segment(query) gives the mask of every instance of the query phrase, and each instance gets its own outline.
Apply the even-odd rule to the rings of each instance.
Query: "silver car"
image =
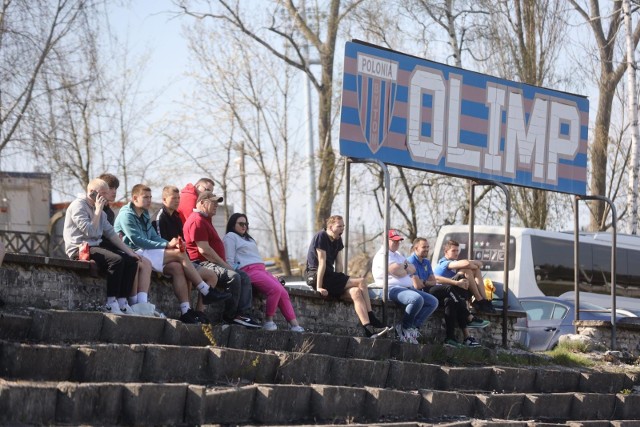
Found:
[[[545,351],[553,349],[558,344],[560,335],[575,334],[575,329],[573,323],[575,316],[575,304],[573,300],[556,297],[524,297],[519,299],[520,303],[527,314],[528,322],[529,347],[530,351]],[[580,302],[580,320],[596,320],[611,321],[610,310],[590,303]],[[628,317],[632,313],[625,313],[618,311],[617,319]]]

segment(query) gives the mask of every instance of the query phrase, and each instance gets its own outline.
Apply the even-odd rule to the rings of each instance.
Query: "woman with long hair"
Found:
[[[227,263],[245,272],[250,278],[255,289],[266,295],[266,307],[265,320],[263,324],[263,330],[278,330],[273,318],[278,307],[289,324],[291,332],[304,332],[303,328],[299,325],[287,291],[277,278],[267,271],[255,241],[248,233],[249,223],[246,215],[242,213],[234,213],[229,219],[226,229],[226,233],[223,239],[224,243]]]

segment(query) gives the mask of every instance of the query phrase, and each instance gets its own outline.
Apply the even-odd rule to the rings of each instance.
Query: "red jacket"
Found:
[[[181,191],[180,195],[180,199],[179,206],[177,210],[179,216],[183,224],[185,224],[188,218],[196,207],[196,204],[198,196],[196,188],[193,184],[187,184]]]

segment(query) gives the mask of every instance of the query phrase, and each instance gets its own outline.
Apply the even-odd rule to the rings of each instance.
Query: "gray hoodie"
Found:
[[[93,226],[92,221],[95,216],[95,208],[90,206],[85,196],[73,201],[68,207],[66,212],[63,232],[63,236],[65,244],[65,251],[69,258],[74,259],[78,257],[79,246],[86,241],[91,246],[97,246],[101,243],[103,234],[106,238],[110,238],[116,235],[112,225],[108,222],[106,214],[102,211],[98,228]]]

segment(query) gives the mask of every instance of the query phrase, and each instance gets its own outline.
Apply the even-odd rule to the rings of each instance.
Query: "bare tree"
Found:
[[[40,164],[47,164],[53,174],[56,190],[71,196],[77,188],[84,188],[92,177],[104,172],[111,172],[119,175],[126,195],[130,180],[135,175],[136,181],[143,180],[147,169],[159,155],[148,149],[148,143],[141,139],[134,142],[136,132],[140,130],[145,118],[153,109],[150,101],[142,103],[140,84],[144,72],[145,56],[133,66],[127,63],[130,54],[127,48],[117,44],[112,45],[110,50],[102,47],[102,28],[107,22],[97,19],[85,21],[65,42],[66,50],[54,50],[49,63],[44,66],[41,80],[45,95],[33,101],[29,109],[32,137],[30,143],[33,158]]]
[[[207,1],[209,5],[213,3],[218,6],[215,11],[200,12],[191,7],[188,1],[182,0],[175,2],[185,14],[201,19],[209,18],[227,22],[258,45],[289,65],[301,71],[307,75],[318,95],[318,124],[320,169],[318,179],[318,197],[316,207],[316,227],[321,228],[323,221],[330,215],[336,191],[335,183],[336,173],[336,158],[332,143],[333,88],[336,41],[341,23],[364,0],[332,0],[323,5],[315,3],[311,9],[303,10],[291,0],[277,1],[266,15],[265,23],[261,25],[250,21],[247,11],[241,9],[240,2],[227,0]],[[311,57],[317,59],[321,72],[318,78],[312,68],[312,62],[305,52],[308,48],[311,52]]]
[[[592,194],[603,196],[607,195],[607,169],[609,137],[612,106],[614,100],[616,88],[626,69],[626,62],[621,59],[623,54],[617,47],[617,43],[622,35],[620,31],[623,22],[622,1],[606,2],[611,5],[604,15],[601,11],[601,6],[599,0],[589,0],[587,6],[576,0],[569,0],[571,4],[588,25],[596,42],[600,73],[597,80],[599,94],[597,111],[595,121],[595,133],[590,152],[591,168],[590,190]],[[592,203],[590,227],[593,230],[604,230],[606,226],[606,218],[605,203],[597,201]],[[633,30],[632,43],[634,50],[640,39],[640,22],[637,22]]]
[[[223,144],[217,149],[225,152],[224,157],[230,159],[237,154],[244,167],[237,175],[226,169],[225,191],[230,190],[229,186],[240,190],[239,194],[254,218],[252,230],[259,231],[259,223],[265,224],[268,231],[269,240],[281,261],[283,272],[287,275],[291,274],[289,247],[287,237],[288,223],[288,201],[292,193],[290,187],[300,159],[293,147],[290,126],[288,119],[291,101],[291,69],[267,53],[251,53],[245,41],[232,29],[221,26],[212,31],[199,24],[189,31],[190,48],[199,67],[194,74],[200,89],[197,103],[228,118],[215,129],[218,138]],[[223,47],[215,42],[223,38],[226,42]],[[245,177],[251,182],[250,188],[244,185]],[[190,150],[189,145],[182,144],[185,150]]]
[[[8,0],[2,2],[0,13],[0,50],[2,57],[0,64],[0,153],[11,143],[22,144],[26,142],[25,137],[30,136],[28,131],[21,128],[32,102],[52,88],[40,85],[40,78],[43,70],[54,54],[58,57],[64,54],[63,42],[79,25],[98,2],[89,0],[66,0],[48,1]]]

